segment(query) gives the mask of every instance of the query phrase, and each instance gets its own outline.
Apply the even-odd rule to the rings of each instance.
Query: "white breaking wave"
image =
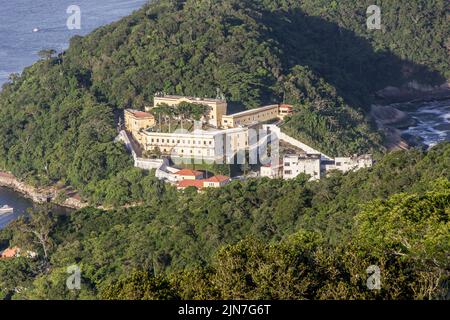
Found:
[[[417,124],[402,132],[421,138],[424,144],[431,147],[443,141],[450,141],[450,131],[448,126],[450,122],[450,100],[426,102],[416,110],[410,113],[412,117],[417,120]]]

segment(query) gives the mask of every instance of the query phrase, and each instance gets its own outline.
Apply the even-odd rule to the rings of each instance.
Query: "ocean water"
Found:
[[[403,133],[419,137],[425,145],[431,147],[443,141],[450,141],[450,100],[443,100],[439,101],[435,101],[416,103],[410,103],[393,105],[407,112],[416,120],[416,124],[404,130]],[[415,110],[413,111],[407,111],[408,110]]]
[[[26,213],[28,208],[33,208],[33,202],[30,200],[23,197],[19,194],[11,190],[6,188],[0,187],[0,206],[7,205],[14,208],[14,212],[6,214],[0,214],[0,229],[4,228],[8,223],[12,221],[19,216]]]
[[[76,35],[85,35],[98,27],[120,19],[143,6],[149,0],[30,0],[0,0],[0,86],[7,81],[10,73],[20,73],[24,67],[29,66],[38,59],[37,53],[41,50],[50,48],[60,52],[67,48],[70,38]],[[67,21],[70,16],[67,12],[68,6],[77,5],[81,11],[81,30],[68,30]],[[39,28],[40,32],[33,32],[34,28]]]
[[[0,0],[0,86],[7,81],[11,73],[19,73],[26,67],[34,63],[38,58],[37,53],[43,49],[54,49],[59,53],[67,48],[70,38],[76,35],[85,35],[98,27],[115,21],[129,14],[143,6],[148,0],[51,0]],[[34,207],[33,202],[14,191],[4,188],[0,188],[0,206],[8,205],[14,208],[14,214],[0,215],[0,230],[20,215],[26,214],[27,210]],[[66,11],[70,5],[79,5],[81,12],[81,30],[68,30],[67,21],[70,15]],[[63,214],[69,211],[64,208],[55,206],[53,210],[55,214]],[[33,32],[34,28],[38,28],[39,32]]]
[[[26,198],[19,193],[7,188],[0,187],[0,207],[7,205],[15,209],[12,213],[0,214],[0,229],[2,229],[8,225],[8,224],[22,215],[27,214],[29,209],[37,209],[38,206],[34,204],[31,200]],[[54,205],[52,205],[52,213],[56,215],[65,215],[69,213],[74,210]]]

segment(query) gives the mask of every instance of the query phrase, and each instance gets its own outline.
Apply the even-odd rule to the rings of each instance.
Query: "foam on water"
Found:
[[[435,108],[431,109],[424,108],[419,111],[422,113],[427,113],[439,115],[442,115],[442,111],[441,110],[433,109]]]
[[[441,116],[449,123],[450,123],[450,112],[446,113]]]
[[[450,100],[426,102],[415,111],[409,113],[410,115],[417,120],[417,124],[403,131],[405,133],[422,138],[425,144],[431,147],[442,141],[450,141],[450,131],[448,130],[450,122]],[[436,129],[439,127],[445,129]]]

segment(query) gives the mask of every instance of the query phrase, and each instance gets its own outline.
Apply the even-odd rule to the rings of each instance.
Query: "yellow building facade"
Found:
[[[142,132],[146,129],[152,127],[156,124],[155,118],[152,114],[145,112],[130,109],[126,109],[124,112],[125,123],[125,127],[127,131],[131,133],[134,139],[138,141],[142,145],[144,142]]]
[[[279,105],[271,105],[269,106],[262,107],[255,109],[248,110],[241,112],[237,113],[223,116],[221,126],[224,128],[235,128],[241,126],[246,126],[271,120],[279,117]]]
[[[227,104],[226,100],[215,99],[205,98],[200,98],[180,96],[170,95],[155,95],[154,100],[154,108],[162,104],[166,104],[170,106],[176,106],[183,102],[199,104],[205,105],[211,108],[209,115],[209,124],[215,127],[220,127],[222,121],[222,117],[227,113]]]

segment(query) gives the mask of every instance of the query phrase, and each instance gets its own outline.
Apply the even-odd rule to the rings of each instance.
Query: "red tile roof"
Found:
[[[293,106],[292,105],[284,104],[280,104],[279,108],[282,109],[287,109],[292,110],[293,108]]]
[[[195,177],[199,176],[203,176],[203,173],[198,171],[187,169],[183,169],[176,172],[176,175],[183,176],[195,176]]]
[[[226,182],[230,180],[230,178],[226,176],[215,176],[208,179],[194,180],[183,180],[179,182],[178,181],[177,187],[180,189],[184,189],[190,187],[195,187],[200,190],[204,189],[205,187],[205,183],[221,183]]]
[[[178,183],[178,188],[182,189],[190,187],[195,187],[198,189],[202,189],[204,186],[204,180],[183,180]]]
[[[19,252],[21,250],[17,247],[12,247],[14,248],[9,248],[3,251],[0,255],[1,258],[12,258],[16,256]]]
[[[152,114],[145,112],[133,110],[127,110],[130,112],[137,118],[154,118],[154,116]]]
[[[204,180],[204,182],[209,182],[220,183],[228,181],[230,178],[226,176],[222,176],[218,175],[220,176],[215,176],[208,179]]]

